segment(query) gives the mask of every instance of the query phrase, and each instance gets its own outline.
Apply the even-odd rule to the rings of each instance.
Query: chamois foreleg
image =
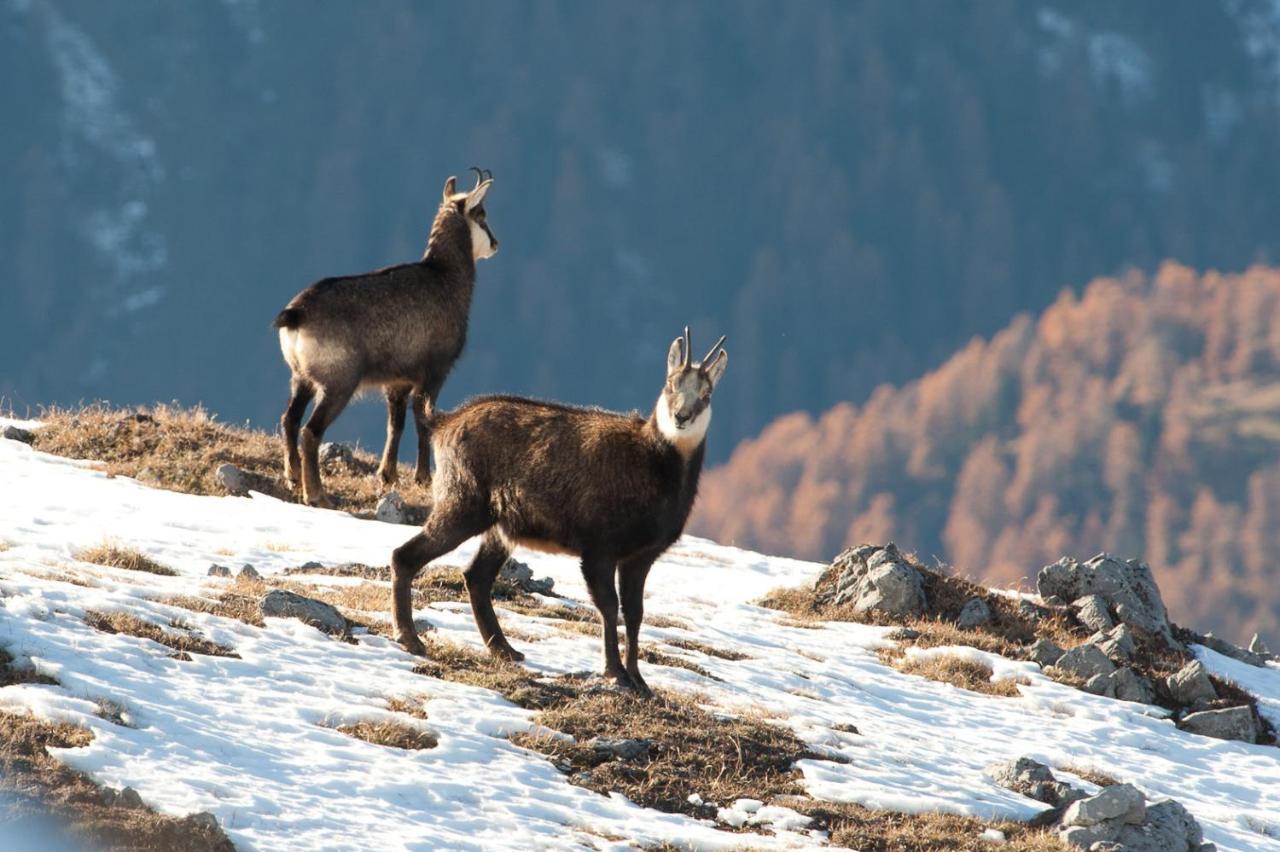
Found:
[[[625,623],[626,646],[625,669],[637,691],[645,695],[652,694],[638,669],[639,633],[644,614],[644,588],[648,573],[656,557],[648,554],[629,558],[618,563],[617,580],[623,616]]]
[[[325,431],[350,400],[356,387],[326,387],[320,389],[315,407],[302,432],[301,439],[303,462],[303,498],[309,506],[331,507],[332,503],[325,494],[320,478],[318,450]]]
[[[314,387],[309,383],[296,377],[291,380],[291,391],[289,400],[281,420],[281,424],[286,447],[285,460],[285,470],[286,478],[291,487],[298,488],[302,481],[301,462],[298,447],[299,428],[305,411],[315,394]]]
[[[398,460],[400,440],[403,432],[410,388],[398,386],[388,386],[386,390],[388,413],[387,437],[383,455],[377,473],[380,480],[387,487],[394,485],[398,477]]]
[[[602,615],[604,651],[604,676],[613,679],[620,685],[629,688],[633,687],[630,677],[624,667],[618,649],[618,635],[617,630],[619,601],[614,586],[615,561],[597,556],[583,556],[581,569],[593,602]]]
[[[525,656],[510,645],[501,628],[491,602],[492,587],[500,569],[510,554],[511,548],[495,527],[485,535],[475,556],[464,575],[473,614],[477,627],[491,655],[500,659],[519,661]]]

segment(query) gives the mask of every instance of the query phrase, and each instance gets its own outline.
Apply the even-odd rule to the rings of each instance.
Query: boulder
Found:
[[[592,748],[597,758],[605,760],[620,760],[627,761],[636,760],[648,756],[654,743],[648,739],[629,739],[605,737],[595,737],[585,744]]]
[[[215,471],[215,477],[220,485],[232,496],[247,496],[251,486],[249,476],[235,465],[230,463],[222,463]]]
[[[1107,554],[1101,554],[1083,564],[1068,558],[1042,568],[1037,579],[1037,589],[1043,600],[1053,598],[1069,601],[1076,601],[1096,594],[1105,602],[1108,613],[1113,613],[1119,621],[1155,637],[1170,647],[1180,647],[1173,636],[1166,608],[1148,565],[1137,560],[1122,560]]]
[[[375,509],[375,518],[379,521],[387,523],[402,524],[411,523],[404,499],[393,489],[382,496]]]
[[[344,617],[331,605],[287,591],[277,589],[266,594],[259,602],[261,614],[265,617],[295,618],[326,633],[334,635],[344,635],[348,633],[349,627]]]
[[[229,567],[217,564],[211,564],[208,570],[208,576],[215,577],[232,577],[232,572]]]
[[[238,574],[238,578],[257,581],[262,579],[261,575],[253,565],[246,563],[242,567]]]
[[[1087,681],[1097,675],[1107,675],[1114,671],[1116,666],[1097,646],[1090,644],[1083,644],[1065,652],[1055,665],[1060,670]]]
[[[1266,667],[1267,657],[1259,653],[1239,647],[1209,633],[1207,634],[1193,634],[1194,641],[1219,653],[1250,665],[1261,667]]]
[[[1236,740],[1252,743],[1256,743],[1259,732],[1259,728],[1253,709],[1247,706],[1240,706],[1223,709],[1203,711],[1192,713],[1182,719],[1180,726],[1183,730],[1224,740]]]
[[[1098,794],[1074,802],[1068,806],[1061,819],[1062,824],[1066,826],[1092,826],[1108,820],[1119,820],[1127,824],[1142,824],[1146,811],[1145,798],[1137,788],[1130,784],[1118,784],[1103,788]]]
[[[1119,700],[1145,704],[1154,704],[1156,697],[1155,691],[1150,680],[1127,667],[1122,667],[1107,676],[1111,686],[1111,693]]]
[[[6,425],[0,433],[0,437],[7,439],[16,441],[27,444],[33,444],[35,437],[34,433],[29,430],[23,429],[13,425]]]
[[[1126,852],[1198,852],[1203,841],[1202,831],[1197,821],[1179,802],[1168,800],[1147,807],[1145,820],[1139,825],[1125,825],[1117,832],[1114,839]]]
[[[957,619],[957,626],[964,629],[970,629],[988,623],[992,617],[992,613],[988,604],[982,598],[972,598],[964,604]]]
[[[1074,601],[1072,605],[1080,622],[1092,630],[1105,633],[1114,627],[1115,623],[1108,611],[1106,600],[1100,595],[1094,594],[1082,597]]]
[[[985,774],[995,784],[1056,808],[1064,806],[1083,794],[1064,782],[1057,781],[1047,766],[1025,757],[993,763],[986,767]]]
[[[325,464],[333,464],[340,463],[349,467],[354,465],[355,459],[353,450],[345,444],[334,442],[328,442],[320,445],[318,449],[318,460]]]
[[[1111,698],[1115,698],[1115,686],[1111,678],[1110,674],[1103,674],[1099,673],[1092,676],[1085,684],[1083,688],[1086,692],[1093,694]]]
[[[1196,660],[1189,663],[1177,672],[1167,677],[1164,682],[1171,696],[1179,705],[1194,706],[1217,700],[1218,696],[1206,669],[1200,661]]]
[[[509,557],[499,570],[498,577],[526,592],[542,594],[551,594],[554,587],[554,580],[549,577],[534,580],[532,569],[524,563]]]
[[[1064,654],[1064,650],[1051,640],[1046,638],[1042,638],[1035,641],[1027,650],[1028,659],[1039,664],[1042,668],[1054,665]]]
[[[129,809],[140,809],[144,807],[144,803],[140,795],[134,788],[125,786],[119,793],[114,802],[114,807]]]
[[[892,542],[884,546],[862,545],[844,550],[822,574],[817,581],[817,587],[825,587],[834,577],[834,589],[820,588],[817,597],[818,602],[840,605],[850,604],[856,614],[863,614],[875,610],[894,616],[902,617],[922,614],[926,603],[921,575],[898,550]]]
[[[921,634],[920,631],[909,627],[898,627],[889,631],[885,634],[885,638],[895,641],[912,641],[919,638]]]

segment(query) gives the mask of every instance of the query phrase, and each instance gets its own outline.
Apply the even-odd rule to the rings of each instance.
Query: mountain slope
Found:
[[[889,539],[952,563],[959,572],[1001,584],[1025,581],[1064,552],[1087,556],[1101,550],[1145,558],[1154,567],[1174,617],[1243,641],[1256,629],[1280,638],[1280,451],[1280,271],[1257,267],[1239,275],[1198,274],[1168,263],[1155,276],[1096,279],[1079,298],[1067,291],[1037,319],[1022,316],[988,340],[976,339],[938,369],[900,388],[882,386],[860,407],[842,403],[816,419],[800,413],[786,416],[737,449],[727,464],[708,473],[693,528],[719,541],[827,559],[848,544]]]
[[[0,645],[58,683],[0,686],[0,708],[82,725],[94,735],[88,746],[58,750],[56,756],[105,784],[131,786],[162,813],[212,812],[235,843],[261,849],[434,844],[460,848],[621,848],[620,838],[633,843],[679,842],[696,848],[815,847],[824,842],[796,812],[806,802],[851,803],[908,813],[939,812],[1026,820],[1045,807],[993,784],[983,771],[994,760],[1030,755],[1060,768],[1100,771],[1185,803],[1222,850],[1280,849],[1280,767],[1274,747],[1213,740],[1181,732],[1156,708],[1089,695],[1047,679],[1037,666],[966,648],[999,678],[1017,678],[1016,697],[986,695],[899,673],[876,654],[895,645],[883,627],[841,622],[803,623],[749,603],[778,585],[808,583],[822,566],[685,539],[660,561],[651,575],[644,640],[661,652],[645,673],[666,699],[695,702],[723,718],[755,719],[802,738],[814,754],[796,763],[800,796],[781,797],[769,806],[721,801],[706,820],[634,806],[621,796],[602,797],[564,775],[519,735],[558,736],[538,727],[532,714],[487,689],[436,677],[380,634],[386,610],[359,611],[367,626],[345,643],[289,618],[247,624],[219,611],[196,611],[188,599],[215,600],[251,581],[206,577],[209,562],[252,563],[268,582],[296,581],[316,595],[375,584],[325,568],[355,560],[379,566],[412,529],[277,502],[269,497],[223,498],[162,492],[0,438],[0,518]],[[587,597],[573,559],[521,553],[568,598],[544,596],[539,609],[498,602],[533,674],[528,689],[562,687],[598,665],[599,639],[547,612],[577,609]],[[435,626],[432,666],[479,644],[465,603],[438,597],[416,611]],[[219,643],[236,656],[179,655],[149,639],[93,628],[91,612],[131,614],[162,631]],[[431,735],[436,747],[409,751],[354,740],[337,727],[391,719]],[[165,577],[114,568],[84,551],[106,538],[139,549],[174,573]],[[1280,693],[1274,668],[1253,670],[1255,689]],[[980,848],[979,825],[949,839],[965,848]],[[704,793],[710,777],[686,779],[685,793]],[[758,816],[757,834],[724,830]],[[474,545],[468,543],[446,561],[462,562]],[[1207,665],[1224,665],[1213,652],[1200,651]]]

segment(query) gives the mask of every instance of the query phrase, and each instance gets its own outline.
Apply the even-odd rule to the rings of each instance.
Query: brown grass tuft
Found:
[[[947,654],[929,659],[900,657],[894,664],[899,671],[936,681],[949,683],[961,688],[976,692],[1007,697],[1019,697],[1017,683],[1014,679],[991,680],[992,670],[983,664],[951,654]]]
[[[240,658],[232,649],[214,642],[186,633],[176,633],[168,631],[128,613],[117,612],[107,613],[89,610],[85,615],[84,621],[95,629],[112,634],[125,634],[153,641],[179,652],[216,656]]]
[[[14,666],[15,658],[5,649],[0,646],[0,687],[18,684],[34,684],[55,685],[59,682],[51,677],[37,672],[30,668],[18,668]]]
[[[336,726],[335,730],[352,737],[377,745],[408,750],[425,750],[435,748],[438,744],[438,738],[433,734],[401,722],[391,721],[363,721],[352,724]]]
[[[689,640],[675,640],[665,642],[666,645],[684,650],[692,651],[716,658],[731,661],[739,661],[751,658],[747,655],[733,650],[716,647],[700,642]]]
[[[163,405],[126,411],[96,405],[77,409],[49,408],[40,413],[45,425],[36,434],[33,446],[38,450],[67,457],[101,461],[109,474],[129,476],[149,485],[187,493],[219,495],[225,494],[214,473],[222,463],[232,463],[249,475],[254,488],[277,498],[296,502],[298,498],[283,479],[283,439],[261,431],[219,423],[202,409]],[[325,488],[338,507],[358,515],[371,517],[381,494],[381,485],[374,474],[379,460],[368,452],[354,451],[355,464],[334,463],[322,464]],[[414,482],[412,471],[401,465],[397,488],[413,512],[424,516],[430,495]]]
[[[1120,783],[1118,779],[1104,772],[1071,764],[1054,768],[1071,774],[1102,787],[1114,786]]]
[[[1031,827],[1023,823],[1008,821],[986,823],[973,818],[934,813],[908,815],[889,811],[871,810],[858,805],[803,800],[798,803],[780,802],[815,819],[812,827],[829,831],[831,847],[860,849],[864,852],[915,852],[919,850],[953,850],[957,852],[990,852],[995,849],[1017,852],[1064,852],[1069,848],[1049,829]],[[979,838],[988,827],[1004,832],[1008,842],[999,846]]]
[[[198,612],[236,620],[255,627],[265,627],[258,602],[256,598],[232,592],[227,592],[212,598],[189,596],[172,596],[154,599],[157,603]]]
[[[170,568],[161,564],[135,549],[123,546],[110,541],[104,541],[98,545],[81,550],[74,555],[81,561],[128,570],[167,576],[176,576],[177,572]]]
[[[83,728],[0,712],[0,792],[8,801],[5,816],[9,821],[26,817],[51,818],[71,836],[94,848],[125,849],[180,849],[195,852],[234,852],[234,847],[219,827],[187,818],[164,817],[147,808],[134,809],[106,804],[103,788],[49,755],[48,747],[65,748],[82,747],[90,743],[93,735]]]

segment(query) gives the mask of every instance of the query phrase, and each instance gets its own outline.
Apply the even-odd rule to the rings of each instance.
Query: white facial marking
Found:
[[[692,420],[686,423],[683,428],[677,425],[670,409],[665,393],[659,399],[656,409],[656,419],[659,431],[664,438],[671,443],[685,456],[691,454],[704,439],[711,420],[711,407],[707,406]]]
[[[496,252],[484,228],[479,225],[475,220],[468,217],[468,221],[473,249],[473,258],[477,260],[492,257]]]

